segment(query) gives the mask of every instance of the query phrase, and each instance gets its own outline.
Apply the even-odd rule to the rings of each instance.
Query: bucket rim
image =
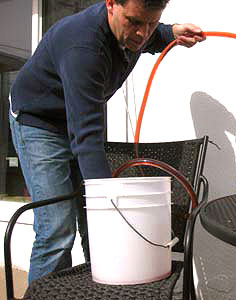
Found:
[[[108,193],[105,195],[89,195],[84,194],[86,195],[82,195],[87,198],[109,198],[113,197],[117,198],[128,197],[135,197],[152,196],[166,194],[170,194],[172,193],[171,189],[170,191],[155,192],[151,192],[134,194],[135,193],[130,194],[114,195],[110,194],[112,193]]]
[[[114,182],[127,184],[125,183],[142,182],[161,181],[167,181],[167,182],[171,181],[171,176],[153,176],[151,177],[126,177],[108,178],[104,178],[88,179],[84,179],[83,182],[85,185],[94,184],[100,184],[106,182]]]

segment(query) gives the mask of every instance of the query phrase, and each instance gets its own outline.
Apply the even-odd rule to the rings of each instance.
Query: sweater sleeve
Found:
[[[146,46],[143,51],[144,52],[148,52],[152,54],[154,54],[163,51],[166,46],[172,41],[174,40],[174,35],[172,29],[172,25],[160,23],[159,24],[156,29],[153,33],[148,42]]]
[[[100,178],[111,177],[111,172],[104,149],[104,115],[105,111],[104,94],[104,87],[105,79],[107,74],[106,59],[102,54],[96,54],[92,49],[81,47],[71,47],[60,60],[59,74],[63,83],[67,121],[67,127],[73,154],[77,157],[81,172],[84,179],[95,178]]]

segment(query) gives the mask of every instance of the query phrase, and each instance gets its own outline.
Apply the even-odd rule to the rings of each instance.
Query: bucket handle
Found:
[[[111,202],[114,207],[124,220],[131,228],[136,234],[137,234],[144,240],[150,244],[154,246],[166,248],[172,248],[177,242],[178,244],[179,239],[176,237],[170,241],[165,244],[158,244],[151,241],[144,236],[128,221],[116,205],[113,200],[112,198],[111,201]]]
[[[175,177],[185,189],[189,195],[191,199],[192,208],[195,208],[197,205],[197,197],[191,185],[187,179],[177,170],[168,164],[158,160],[142,158],[137,158],[126,162],[113,172],[112,176],[114,177],[118,177],[124,170],[130,167],[138,166],[142,165],[151,166],[161,169],[165,171],[169,174]],[[119,209],[115,204],[113,200],[111,198],[111,202],[114,207],[128,225],[144,240],[152,245],[165,248],[173,247],[179,240],[178,237],[174,237],[171,241],[165,244],[164,245],[155,243],[149,240],[136,230],[133,225],[129,223],[129,222],[124,216]]]

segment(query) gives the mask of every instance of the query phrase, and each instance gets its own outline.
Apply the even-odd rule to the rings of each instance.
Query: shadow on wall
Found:
[[[232,145],[236,144],[235,142],[236,128],[236,120],[232,113],[227,110],[220,102],[203,92],[196,92],[191,95],[190,107],[196,135],[198,137],[205,135],[209,135],[209,140],[215,144],[210,143],[208,147],[205,166],[205,174],[209,181],[209,200],[214,199],[225,195],[236,194],[236,174],[235,151]]]

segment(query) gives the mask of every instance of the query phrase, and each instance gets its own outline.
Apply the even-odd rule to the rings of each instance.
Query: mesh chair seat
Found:
[[[32,283],[29,289],[25,292],[24,300],[66,300],[72,299],[89,300],[102,300],[106,299],[119,300],[129,299],[130,300],[148,300],[159,299],[166,300],[173,299],[172,294],[174,286],[180,275],[183,266],[182,262],[172,261],[172,273],[168,278],[150,283],[135,285],[110,285],[97,283],[92,280],[90,264],[84,264],[65,270],[45,276],[35,282]]]

